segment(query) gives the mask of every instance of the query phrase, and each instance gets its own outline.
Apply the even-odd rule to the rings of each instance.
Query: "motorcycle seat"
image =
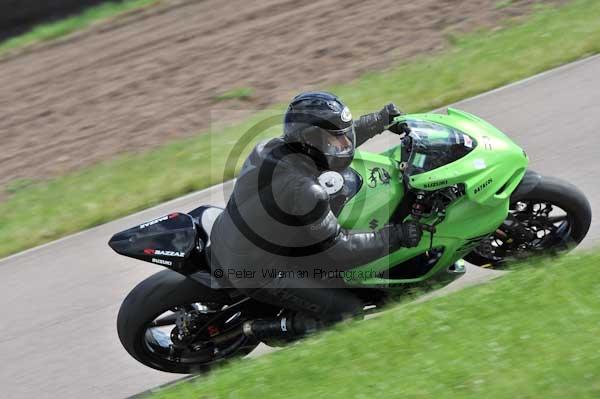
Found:
[[[200,224],[206,234],[207,238],[207,246],[211,245],[210,244],[210,238],[212,229],[215,222],[218,216],[223,212],[223,208],[213,207],[207,207],[202,213],[200,217]]]

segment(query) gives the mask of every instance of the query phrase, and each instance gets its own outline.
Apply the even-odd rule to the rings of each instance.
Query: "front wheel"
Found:
[[[591,207],[584,194],[573,185],[557,178],[547,177],[542,177],[538,184],[531,190],[523,193],[515,192],[511,198],[509,214],[506,220],[489,238],[484,240],[465,258],[468,262],[481,266],[501,267],[506,261],[524,259],[532,256],[554,254],[567,251],[574,248],[585,238],[591,223]]]
[[[130,355],[143,364],[162,371],[185,374],[204,371],[228,358],[247,354],[257,346],[258,342],[250,341],[241,331],[241,325],[246,319],[243,303],[246,299],[235,302],[223,291],[214,290],[171,270],[165,270],[151,276],[136,286],[122,303],[117,320],[117,329],[121,343]]]

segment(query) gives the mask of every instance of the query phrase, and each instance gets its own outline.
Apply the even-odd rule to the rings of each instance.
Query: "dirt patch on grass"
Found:
[[[0,187],[15,179],[42,179],[65,173],[115,156],[120,153],[151,148],[173,139],[194,135],[208,127],[210,109],[214,107],[261,108],[287,99],[297,91],[323,87],[353,79],[367,71],[385,68],[413,56],[438,50],[447,45],[449,32],[464,32],[479,27],[492,27],[504,18],[523,15],[531,11],[534,0],[502,1],[493,0],[347,1],[321,0],[302,3],[288,0],[232,1],[206,0],[183,4],[124,24],[122,20],[72,39],[0,60]],[[250,93],[240,98],[228,94],[237,92]]]

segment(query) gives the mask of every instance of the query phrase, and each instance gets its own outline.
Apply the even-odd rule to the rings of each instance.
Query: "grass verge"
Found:
[[[600,277],[597,271],[600,264],[600,254],[596,253],[523,267],[489,284],[465,289],[459,292],[423,303],[396,306],[378,318],[341,327],[267,356],[250,360],[240,360],[222,368],[205,377],[182,383],[152,395],[151,399],[234,398],[387,398],[552,398],[596,398],[600,396]]]
[[[88,27],[92,24],[135,9],[143,8],[158,2],[160,0],[125,0],[121,2],[109,2],[88,8],[79,14],[52,22],[39,25],[28,32],[0,43],[0,55],[11,50],[31,45],[40,42],[51,40]]]
[[[241,124],[166,145],[156,150],[139,155],[128,155],[46,182],[20,185],[0,207],[0,256],[4,256],[116,218],[192,191],[206,187],[233,176],[236,165],[225,165],[234,146],[248,129],[271,113],[266,111],[258,114]],[[408,111],[414,112],[436,108],[600,51],[600,2],[593,0],[576,0],[563,7],[538,11],[522,23],[497,31],[482,31],[454,39],[452,47],[444,53],[415,59],[384,72],[370,73],[351,83],[331,88],[356,110],[375,110],[392,100]],[[240,156],[250,149],[253,142],[266,136],[279,134],[276,125],[241,146]],[[284,107],[274,107],[275,113]]]
[[[215,97],[216,101],[224,101],[233,99],[246,100],[251,98],[254,93],[254,89],[250,87],[242,87],[227,91],[222,94]]]

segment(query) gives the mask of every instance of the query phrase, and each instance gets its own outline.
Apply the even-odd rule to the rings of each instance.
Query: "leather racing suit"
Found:
[[[328,193],[317,181],[322,172],[308,156],[292,151],[280,137],[258,144],[244,163],[225,211],[216,220],[211,235],[211,263],[213,270],[221,269],[221,275],[246,294],[260,301],[307,314],[325,322],[334,322],[348,316],[360,314],[363,306],[360,300],[348,291],[334,288],[342,284],[340,279],[321,279],[329,272],[343,271],[368,263],[400,248],[401,242],[391,230],[394,226],[386,226],[377,231],[361,232],[349,231],[341,227],[336,216],[340,207],[332,207]],[[357,147],[386,128],[378,112],[360,117],[354,124]],[[307,274],[293,275],[298,270],[306,271]]]

